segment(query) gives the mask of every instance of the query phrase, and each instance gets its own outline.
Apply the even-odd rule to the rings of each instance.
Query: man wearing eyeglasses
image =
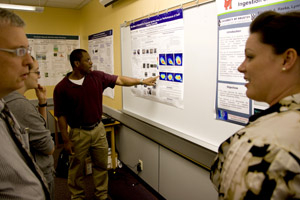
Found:
[[[4,9],[0,9],[0,139],[0,199],[18,199],[29,200],[38,199],[40,200],[49,199],[48,186],[42,173],[29,152],[28,140],[26,143],[26,131],[19,126],[14,117],[10,112],[2,98],[12,92],[24,86],[24,81],[28,76],[29,71],[28,66],[33,63],[30,53],[28,42],[24,30],[24,23],[22,19],[15,14]]]
[[[47,112],[47,95],[46,88],[42,86],[38,83],[38,79],[40,78],[40,74],[38,62],[33,57],[33,64],[29,64],[29,71],[28,76],[25,82],[24,86],[17,90],[4,97],[8,107],[14,115],[19,123],[24,128],[28,128],[29,142],[30,146],[30,150],[35,159],[36,162],[41,169],[47,181],[50,192],[51,200],[54,200],[54,163],[52,155],[54,151],[54,143],[51,134],[50,130],[46,128]],[[24,96],[25,92],[34,88],[36,96],[38,100],[38,110],[34,104],[33,104]]]

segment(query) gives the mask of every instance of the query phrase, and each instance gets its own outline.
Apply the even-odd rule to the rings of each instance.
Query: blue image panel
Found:
[[[167,79],[167,73],[163,72],[160,72],[160,80],[162,80],[166,81]]]
[[[174,74],[172,73],[167,73],[167,81],[174,81]]]
[[[218,119],[222,120],[226,120],[227,122],[228,118],[228,114],[227,111],[222,110],[218,110]]]
[[[166,55],[167,61],[167,65],[172,66],[174,65],[174,54],[168,54]]]
[[[182,84],[183,80],[183,74],[181,73],[175,73],[174,77],[174,81],[177,82],[181,82]]]
[[[179,53],[174,55],[175,59],[175,65],[178,66],[182,66],[183,61],[183,57],[182,53]]]
[[[164,54],[159,54],[159,64],[162,65],[166,65],[166,55]]]

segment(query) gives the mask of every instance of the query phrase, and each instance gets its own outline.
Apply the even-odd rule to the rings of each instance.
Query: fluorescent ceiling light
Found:
[[[30,6],[23,5],[7,4],[0,3],[0,8],[10,9],[15,10],[30,11],[35,12],[42,12],[44,11],[44,7]]]

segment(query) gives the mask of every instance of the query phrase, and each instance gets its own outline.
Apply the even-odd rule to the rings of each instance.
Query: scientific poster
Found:
[[[273,10],[279,12],[286,12],[296,10],[300,10],[300,0],[217,0],[218,18],[218,30],[219,34],[218,43],[218,69],[217,82],[216,103],[217,119],[243,125],[248,124],[248,118],[255,113],[267,108],[268,104],[261,102],[257,102],[253,101],[246,96],[246,92],[245,81],[242,73],[239,73],[237,69],[243,61],[245,57],[244,54],[245,44],[249,34],[249,26],[253,19],[261,13],[268,10]]]
[[[93,70],[97,70],[102,71],[109,74],[114,74],[114,64],[113,43],[113,30],[109,30],[101,32],[95,34],[89,35],[88,40],[88,49],[91,59],[93,63]],[[113,99],[114,97],[114,89],[110,88],[106,88],[103,93],[103,95],[107,96]]]
[[[39,65],[39,70],[41,73],[41,78],[39,79],[39,83],[44,86],[55,86],[58,82],[62,80],[67,73],[72,71],[72,68],[70,64],[69,57],[70,54],[74,49],[79,48],[80,44],[79,40],[79,36],[57,35],[52,35],[30,34],[26,34],[29,42],[29,46],[32,47],[32,56],[38,61]]]
[[[184,58],[184,45],[183,14],[182,9],[172,11],[135,22],[130,25],[131,35],[132,57],[132,73],[135,78],[145,79],[154,76],[159,76],[156,86],[149,86],[139,85],[132,88],[132,94],[144,98],[180,108],[184,108]]]

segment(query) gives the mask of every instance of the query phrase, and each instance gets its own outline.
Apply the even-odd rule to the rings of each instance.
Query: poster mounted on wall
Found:
[[[217,0],[218,26],[218,68],[217,81],[216,104],[217,119],[237,124],[244,125],[248,123],[248,118],[252,115],[265,109],[268,108],[268,104],[251,100],[246,95],[245,81],[242,73],[239,73],[237,69],[245,58],[244,51],[246,41],[249,35],[249,27],[254,18],[264,11],[271,10],[278,12],[287,12],[296,10],[300,10],[300,0]]]
[[[55,35],[33,34],[26,34],[29,42],[29,46],[33,49],[31,55],[38,61],[40,73],[41,73],[39,81],[40,84],[46,86],[53,86],[57,84],[61,80],[62,80],[67,73],[72,71],[72,68],[70,64],[69,57],[70,53],[75,49],[80,47],[80,43],[79,36],[63,35]]]
[[[161,14],[135,22],[130,25],[131,34],[132,60],[132,68],[133,76],[137,78],[146,78],[154,76],[159,76],[156,86],[148,86],[140,85],[132,88],[132,93],[133,95],[155,101],[183,109],[184,107],[184,40],[183,17],[182,9],[178,9]]]
[[[93,70],[103,71],[104,72],[110,74],[114,74],[114,64],[113,43],[113,30],[109,30],[97,33],[88,36],[88,51],[90,56],[93,63]],[[114,89],[110,88],[106,88],[103,93],[103,95],[107,96],[113,99],[114,97]]]

